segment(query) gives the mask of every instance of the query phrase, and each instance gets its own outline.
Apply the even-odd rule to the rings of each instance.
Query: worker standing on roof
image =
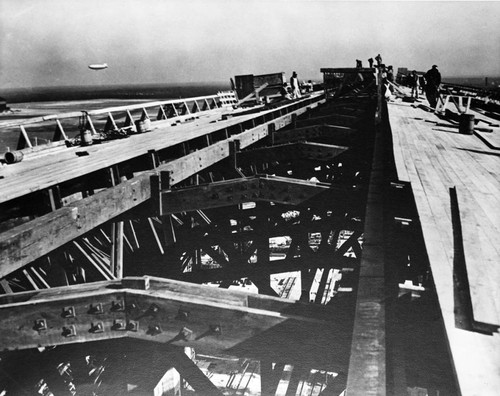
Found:
[[[414,96],[417,100],[419,97],[419,77],[416,71],[414,70],[413,70],[410,76],[409,80],[411,88],[412,88],[411,95],[412,99]]]
[[[441,75],[437,68],[437,65],[433,65],[431,69],[426,72],[425,77],[426,83],[425,90],[426,96],[430,106],[435,109],[439,95],[439,90],[441,82]]]
[[[292,99],[296,99],[301,97],[300,89],[297,74],[295,71],[292,73],[292,77],[290,79],[290,83],[292,91]]]
[[[394,72],[392,64],[387,67],[387,80],[392,83],[394,83]]]

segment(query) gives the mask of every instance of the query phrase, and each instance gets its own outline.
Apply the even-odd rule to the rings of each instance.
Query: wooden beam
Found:
[[[31,271],[42,285],[46,288],[50,288],[50,286],[44,278],[35,267],[31,267]]]
[[[22,271],[26,278],[34,289],[37,290],[39,290],[39,288],[37,284],[32,277],[28,270],[29,269],[23,269]]]
[[[223,254],[219,252],[211,246],[205,243],[205,245],[202,240],[201,242],[202,248],[204,252],[208,255],[218,264],[222,266],[228,266],[229,262]]]
[[[20,125],[20,127],[21,133],[20,133],[18,142],[17,146],[17,150],[20,150],[25,148],[26,147],[32,148],[33,147],[28,135],[23,125]]]
[[[132,219],[128,221],[132,235],[133,237],[134,245],[138,250],[140,247],[140,246],[135,229]]]
[[[87,253],[80,243],[73,241],[73,244],[75,248],[76,246],[76,251],[80,253],[86,261],[92,265],[106,280],[110,280],[114,278],[114,276],[110,271],[108,268],[106,268],[92,257],[91,254]]]
[[[306,225],[299,223],[290,224],[283,221],[273,222],[266,231],[269,238],[287,235],[292,237],[299,234],[306,235],[309,233],[319,232],[323,234],[322,243],[320,246],[320,252],[329,251],[333,252],[332,247],[336,246],[335,242],[331,245],[327,244],[330,231],[334,229],[354,231],[363,231],[363,222],[347,221],[330,217],[325,217],[321,219],[309,222]],[[178,237],[178,248],[185,249],[193,245],[192,240],[199,241],[204,245],[214,246],[229,243],[234,243],[258,240],[261,233],[255,229],[249,230],[240,230],[233,227],[224,231],[219,228],[205,227],[200,227],[195,230],[181,228],[177,229]],[[290,209],[290,207],[278,208],[274,204],[271,208],[275,209],[273,216],[275,218]],[[226,209],[224,213],[233,218],[238,218],[238,213],[233,210],[230,211]],[[248,209],[244,211],[246,216],[258,216],[259,212]],[[357,197],[354,195],[349,195],[349,201],[354,201]],[[312,206],[317,203],[309,201],[307,206]],[[330,197],[322,196],[322,198],[330,200]],[[318,200],[318,207],[322,200]],[[305,245],[309,245],[306,239]],[[234,209],[235,205],[229,208]],[[215,222],[220,221],[215,218]]]
[[[320,193],[333,188],[328,184],[267,175],[241,178],[212,183],[204,185],[192,186],[180,189],[174,189],[162,192],[160,196],[160,211],[162,215],[196,210],[235,205],[247,202],[254,202],[258,201],[271,202],[293,205],[297,205]]]
[[[64,140],[68,140],[68,138],[63,128],[61,123],[60,123],[59,119],[56,119],[56,126],[55,131],[53,137],[53,141],[55,142],[61,140],[62,137]]]
[[[328,124],[317,123],[311,125],[290,129],[275,132],[273,135],[273,143],[278,144],[305,141],[321,138],[328,138],[335,142],[346,142],[351,136],[357,132],[357,130],[347,126]]]
[[[270,280],[269,276],[265,276],[265,274],[255,274],[252,278],[252,282],[254,283],[258,290],[259,294],[269,296],[275,297],[279,297],[278,293],[271,287]]]
[[[329,161],[348,150],[349,148],[345,146],[341,146],[321,143],[307,142],[298,143],[299,158],[303,158],[311,160],[320,161]]]
[[[45,156],[9,169],[9,177],[1,181],[0,202],[12,199],[65,182],[69,182],[75,179],[117,164],[130,165],[136,169],[136,160],[142,158],[148,150],[154,149],[158,151],[210,135],[216,133],[219,137],[230,127],[232,136],[241,140],[241,148],[244,148],[267,136],[270,125],[276,125],[277,130],[291,123],[293,114],[303,114],[320,103],[324,100],[317,96],[303,99],[296,102],[284,105],[276,109],[270,109],[217,123],[205,122],[201,124],[189,123],[177,127],[179,133],[166,133],[171,129],[171,125],[163,125],[145,137],[141,134],[125,139],[115,141],[110,145],[96,145],[86,149],[87,155],[83,157],[77,154],[82,152],[81,146],[57,151],[56,155]],[[16,182],[16,176],[20,173],[32,171],[37,172],[41,168],[47,165],[47,161],[58,163],[50,173],[50,177],[36,177],[36,183],[22,183]],[[144,170],[140,165],[134,172]]]
[[[112,227],[111,238],[112,242],[111,251],[111,272],[118,278],[123,278],[123,254],[124,232],[124,221],[113,222],[111,226]]]
[[[243,162],[260,162],[281,161],[285,160],[290,161],[301,158],[319,161],[328,161],[348,150],[348,147],[312,142],[300,142],[298,143],[290,143],[242,151],[237,153],[237,161],[240,165]]]
[[[171,359],[171,363],[179,373],[197,393],[209,396],[223,396],[223,393],[208,379],[194,362],[186,355],[182,349],[169,346],[166,346],[163,350],[167,358]]]
[[[332,124],[340,126],[351,127],[357,124],[361,119],[361,117],[350,115],[333,113],[331,114],[317,117],[313,117],[299,120],[297,120],[296,128],[299,128],[308,126],[312,126],[320,124]]]
[[[257,88],[251,93],[246,96],[237,103],[241,104],[252,99],[254,99],[258,100],[258,93],[268,86],[270,84],[266,82],[267,83],[265,83]]]
[[[164,252],[164,250],[159,236],[153,222],[152,218],[148,218],[148,223],[149,221],[150,228],[153,234],[158,247],[160,252],[163,256]]]
[[[0,296],[0,349],[5,350],[25,349],[51,345],[59,345],[128,337],[177,346],[191,346],[201,351],[268,359],[278,356],[288,362],[301,362],[311,367],[345,370],[348,360],[345,338],[350,332],[348,312],[336,307],[320,307],[288,300],[190,284],[157,278],[143,277],[85,284]],[[296,339],[301,339],[301,345],[296,345]],[[342,342],[334,342],[341,337]]]
[[[332,260],[331,256],[316,254],[307,259],[299,258],[292,258],[262,262],[259,264],[247,264],[236,267],[229,267],[222,269],[214,269],[200,270],[193,272],[186,272],[179,275],[179,280],[198,283],[219,281],[222,280],[233,280],[247,277],[252,279],[260,275],[269,275],[277,273],[322,268],[335,268],[339,269],[346,268],[354,268],[359,265],[356,259],[345,257],[341,257]]]
[[[173,224],[172,215],[167,215],[161,217],[163,233],[164,237],[164,242],[167,247],[177,242],[177,238],[175,229]]]
[[[4,293],[8,294],[12,294],[13,293],[12,289],[9,284],[9,282],[5,279],[1,279],[0,282],[0,287],[3,289]]]
[[[71,207],[64,207],[46,215],[37,218],[0,234],[0,278],[18,269],[83,234],[146,201],[151,197],[150,178],[153,173],[144,172],[115,186],[73,203]],[[207,168],[229,156],[229,141],[227,139],[159,166],[157,171],[170,171],[170,184],[174,185]],[[292,114],[301,114],[325,100],[315,97],[285,106],[265,112],[267,122],[237,134],[242,149],[268,136],[269,125],[275,125],[276,130],[282,128],[292,122]],[[242,120],[233,122],[234,125],[256,118],[263,119],[262,114],[246,116]],[[209,127],[211,132],[222,129],[220,127]],[[288,111],[287,115],[279,115]]]
[[[385,172],[383,128],[376,128],[374,153],[372,164],[366,210],[364,240],[357,294],[355,318],[347,383],[347,395],[386,395],[386,336],[385,307],[387,296],[385,289],[385,265],[384,200]]]

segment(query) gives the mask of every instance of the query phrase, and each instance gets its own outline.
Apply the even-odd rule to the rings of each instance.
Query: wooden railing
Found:
[[[191,118],[195,118],[212,111],[232,107],[238,103],[234,91],[220,92],[215,95],[160,101],[113,107],[87,111],[80,111],[64,113],[32,118],[28,120],[3,123],[0,128],[20,128],[17,150],[34,147],[29,128],[33,128],[48,130],[55,127],[52,144],[63,141],[68,140],[70,133],[78,133],[82,127],[88,128],[95,134],[100,130],[106,132],[111,130],[126,129],[132,132],[136,132],[136,122],[148,119],[155,121],[167,121],[173,123],[181,122]]]

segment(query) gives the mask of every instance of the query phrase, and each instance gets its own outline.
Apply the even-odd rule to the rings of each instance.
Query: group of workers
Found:
[[[433,65],[423,76],[419,76],[417,72],[413,70],[409,77],[408,83],[412,90],[411,92],[411,96],[417,99],[419,98],[419,89],[420,87],[425,94],[430,106],[435,109],[439,96],[439,91],[441,83],[441,75],[438,69],[438,65]]]
[[[423,76],[419,76],[414,69],[408,77],[407,83],[411,88],[411,98],[419,98],[420,87],[425,94],[430,106],[435,109],[439,96],[439,91],[441,83],[441,76],[437,65],[433,65]],[[297,74],[294,70],[290,79],[290,84],[284,82],[280,92],[283,99],[291,100],[300,98],[302,94]],[[393,66],[390,65],[386,67],[382,62],[382,58],[379,53],[375,58],[377,63],[376,67],[380,73],[386,93],[390,95],[392,91],[391,83],[394,84],[394,75]],[[307,92],[313,91],[313,85],[310,79],[308,83],[304,83],[303,86]],[[361,68],[363,63],[359,60],[356,60],[356,67]],[[371,57],[368,61],[372,69],[374,60]]]
[[[393,85],[395,81],[393,66],[391,65],[386,66],[382,61],[382,57],[379,53],[375,58],[376,62],[377,62],[376,66],[373,65],[374,61],[373,58],[369,58],[368,61],[371,68],[375,67],[378,71],[381,79],[383,91],[382,94],[388,101],[392,97],[393,89]],[[360,60],[356,60],[357,68],[362,67],[362,64]]]
[[[424,92],[431,108],[435,108],[437,104],[441,82],[441,75],[436,64],[424,74],[421,77],[414,69],[408,77],[407,82],[411,89],[411,97],[418,99],[419,97],[419,88],[421,88],[423,94]],[[375,59],[377,62],[377,67],[380,73],[385,91],[387,93],[386,97],[390,97],[392,90],[391,83],[394,84],[394,76],[393,67],[391,66],[386,67],[382,62],[383,61],[379,53]],[[368,60],[371,68],[373,65],[373,59],[371,58]],[[361,67],[361,61],[357,60],[357,67]]]
[[[414,69],[408,77],[407,82],[412,89],[410,97],[418,99],[419,97],[419,89],[421,88],[423,94],[424,92],[431,108],[435,108],[439,97],[439,91],[441,83],[441,75],[436,64],[423,75],[419,75]],[[385,66],[382,62],[382,56],[379,54],[374,58],[377,63],[375,67],[373,58],[368,59],[370,69],[371,68],[377,68],[381,76],[383,85],[385,92],[385,96],[389,98],[392,92],[392,88],[391,83],[394,83],[394,72],[392,66]],[[356,68],[362,68],[362,61],[357,59],[356,64]]]

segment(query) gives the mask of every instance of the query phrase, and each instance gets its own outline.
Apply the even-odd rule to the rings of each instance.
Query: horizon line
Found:
[[[76,84],[78,85],[67,84],[59,85],[37,86],[28,86],[6,87],[0,87],[0,91],[9,90],[44,89],[51,89],[75,87],[75,88],[94,87],[92,88],[99,87],[128,86],[132,87],[134,86],[157,85],[186,85],[209,84],[225,84],[230,85],[230,81],[222,80],[215,80],[211,81],[200,81],[192,82],[194,81],[174,82],[161,82],[127,83],[94,84],[82,85]],[[458,78],[463,79],[469,79],[473,78],[480,79],[500,79],[500,75],[494,76],[486,75],[468,75],[466,76],[442,76],[442,79],[454,79]],[[304,80],[312,79],[306,77]],[[318,82],[318,79],[314,80]]]

